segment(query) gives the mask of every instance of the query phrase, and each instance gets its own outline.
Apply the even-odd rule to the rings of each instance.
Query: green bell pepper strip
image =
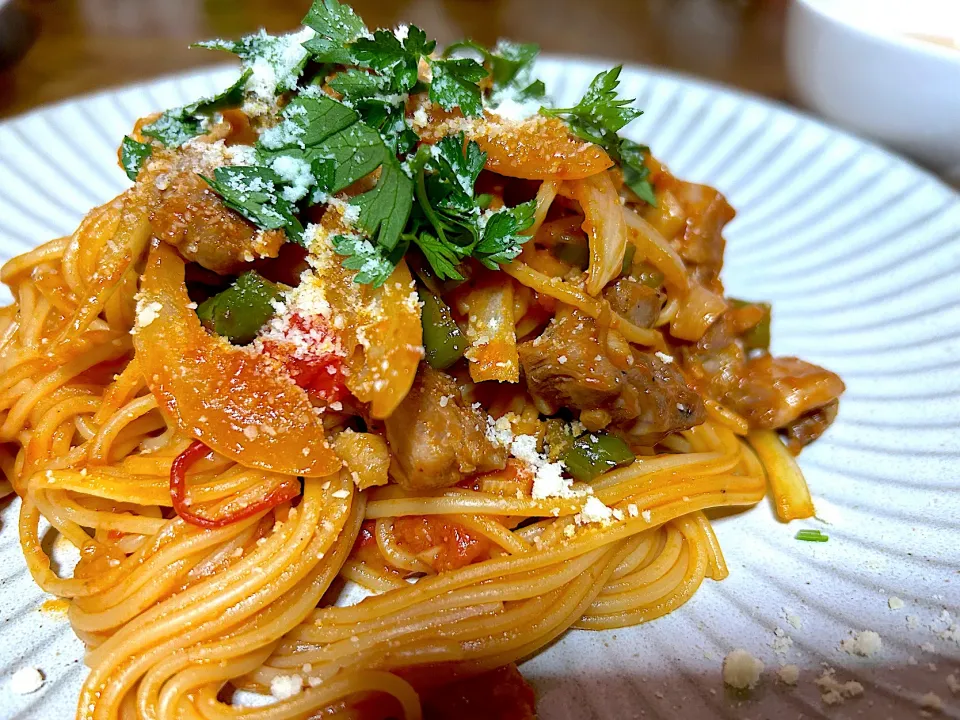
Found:
[[[254,271],[248,271],[238,277],[234,284],[216,295],[209,298],[199,305],[197,313],[204,327],[226,338],[233,344],[244,345],[252,342],[262,327],[276,312],[272,303],[281,297],[282,291],[279,286],[265,279]]]
[[[587,482],[607,471],[635,460],[635,455],[622,439],[603,433],[587,433],[573,441],[572,445],[562,457],[562,462],[572,477],[577,480]]]
[[[421,315],[424,347],[428,364],[434,369],[443,370],[448,368],[463,356],[467,343],[448,306],[438,297],[425,288],[419,287],[418,294],[423,305]]]
[[[644,285],[653,289],[658,289],[663,285],[664,279],[664,274],[647,262],[640,262],[631,276]]]

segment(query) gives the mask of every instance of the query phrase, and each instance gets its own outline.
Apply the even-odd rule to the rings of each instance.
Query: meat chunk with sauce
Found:
[[[653,326],[661,311],[662,300],[659,292],[629,277],[623,277],[603,290],[603,296],[610,304],[612,310],[638,327],[649,328]]]
[[[749,354],[745,348],[744,333],[750,330],[749,323],[744,321],[746,308],[730,310],[710,327],[697,344],[683,349],[684,363],[704,393],[743,416],[752,429],[775,429],[784,431],[792,450],[797,451],[821,435],[836,417],[838,399],[845,389],[842,380],[833,372],[794,357],[775,357],[765,351]]]
[[[784,429],[809,414],[834,403],[845,388],[843,383],[837,375],[825,369],[794,357],[775,357],[765,354],[748,360],[735,380],[724,394],[722,401],[747,419],[752,427],[763,429]],[[835,416],[834,412],[819,418],[819,435]]]
[[[725,243],[722,233],[724,226],[735,216],[735,212],[720,192],[708,186],[685,182],[677,181],[674,191],[687,216],[684,230],[674,241],[678,252],[700,283],[711,289],[717,289],[719,274],[722,266]]]
[[[540,336],[519,346],[518,351],[530,393],[541,412],[553,416],[561,407],[579,411],[581,420],[593,431],[611,425],[637,444],[652,446],[669,433],[689,428],[704,422],[705,413],[701,399],[687,384],[676,366],[665,362],[652,353],[633,351],[631,364],[623,370],[608,358],[599,340],[595,321],[573,309],[561,311]]]
[[[157,200],[149,216],[153,235],[176,248],[183,257],[219,274],[238,274],[249,263],[259,258],[276,257],[286,237],[280,230],[261,231],[239,214],[227,207],[201,176],[212,177],[217,164],[215,150],[204,150],[203,145],[183,147],[174,153],[158,153],[140,175],[139,181],[153,183],[158,192]]]
[[[458,386],[449,375],[421,364],[412,388],[397,408],[385,421],[388,444],[403,473],[398,479],[401,484],[412,489],[442,488],[452,485],[475,473],[503,469],[506,461],[506,450],[486,437],[486,416],[478,410],[462,403]]]

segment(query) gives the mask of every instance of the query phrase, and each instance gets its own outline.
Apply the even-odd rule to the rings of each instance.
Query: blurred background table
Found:
[[[394,27],[401,22],[415,22],[443,44],[465,36],[490,45],[500,37],[538,43],[545,52],[595,56],[617,61],[655,65],[715,80],[778,99],[787,99],[782,47],[786,0],[354,0],[352,4],[370,26]],[[191,42],[212,37],[236,37],[263,27],[274,32],[296,28],[309,5],[309,0],[12,0],[0,0],[0,58],[0,117],[8,117],[68,97],[224,61],[223,56],[187,48]]]

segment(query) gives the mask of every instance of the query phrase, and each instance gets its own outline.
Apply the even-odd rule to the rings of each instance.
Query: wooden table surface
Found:
[[[352,4],[370,26],[394,27],[401,22],[415,22],[443,44],[466,36],[488,45],[500,37],[538,43],[545,52],[598,56],[618,62],[647,63],[705,77],[779,99],[787,96],[782,54],[783,27],[787,0],[395,0],[353,0]],[[0,93],[0,117],[7,117],[72,96],[223,61],[220,55],[187,48],[191,42],[212,37],[236,37],[263,27],[275,32],[296,28],[309,5],[309,0],[15,0],[0,15],[0,44]],[[17,60],[9,42],[11,35],[29,49]]]

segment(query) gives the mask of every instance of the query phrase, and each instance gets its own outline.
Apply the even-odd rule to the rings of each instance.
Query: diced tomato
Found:
[[[536,716],[534,691],[524,679],[515,665],[510,664],[473,677],[463,679],[421,693],[424,720],[534,720]]]
[[[436,555],[425,560],[438,572],[460,568],[486,556],[490,548],[490,542],[483,536],[471,534],[467,529],[440,516],[405,516],[394,519],[393,534],[398,544],[410,552],[417,554],[436,549]]]
[[[281,330],[272,329],[262,341],[263,352],[282,363],[296,384],[306,390],[311,396],[328,404],[338,402],[348,395],[343,369],[344,360],[338,339],[324,317],[318,315],[306,317],[296,312],[281,320]]]

